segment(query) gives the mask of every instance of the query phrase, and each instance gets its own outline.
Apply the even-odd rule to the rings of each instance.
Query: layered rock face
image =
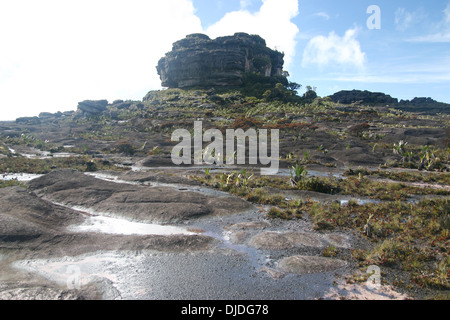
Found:
[[[80,110],[86,115],[96,115],[101,113],[105,111],[108,104],[108,100],[84,100],[86,101],[79,102],[78,105],[78,110]]]
[[[161,80],[162,86],[172,88],[225,86],[241,86],[243,82],[243,77],[245,73],[255,72],[268,77],[282,74],[284,61],[284,54],[267,47],[264,39],[257,35],[251,35],[244,33],[236,33],[232,36],[220,37],[212,39],[203,34],[192,34],[174,43],[172,50],[159,60],[157,70]]]

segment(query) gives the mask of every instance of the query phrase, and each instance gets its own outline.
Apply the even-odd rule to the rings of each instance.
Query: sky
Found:
[[[158,60],[171,49],[172,43],[192,33],[204,33],[212,38],[243,32],[258,34],[265,39],[268,47],[285,53],[284,69],[290,73],[289,80],[303,85],[301,91],[308,86],[315,88],[319,96],[328,96],[338,91],[355,89],[383,92],[399,99],[411,99],[415,97],[430,97],[439,101],[450,103],[450,0],[201,0],[0,0],[0,120],[12,120],[24,116],[35,116],[42,112],[51,112],[76,110],[79,101],[101,99],[141,100],[148,91],[161,89],[156,67]]]

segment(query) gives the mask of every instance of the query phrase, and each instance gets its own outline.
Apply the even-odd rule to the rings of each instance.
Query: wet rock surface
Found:
[[[292,248],[296,246],[322,247],[322,245],[320,240],[318,236],[313,234],[300,233],[296,232],[287,233],[269,232],[265,232],[257,235],[253,237],[249,240],[249,245],[260,249],[264,249],[277,250]]]
[[[354,266],[337,257],[323,257],[321,251],[332,244],[346,254],[356,240],[351,233],[333,232],[314,232],[311,223],[302,219],[290,222],[267,218],[264,211],[237,197],[208,192],[193,182],[183,178],[183,174],[167,175],[156,171],[144,172],[102,172],[86,174],[71,170],[57,170],[28,182],[29,188],[13,187],[0,189],[1,224],[0,253],[0,299],[109,299],[259,299],[318,299],[327,295],[334,279],[348,273]],[[97,215],[142,222],[174,223],[190,232],[186,234],[159,235],[153,234],[111,234],[101,231],[75,232],[72,227],[84,224]]]
[[[0,221],[1,219],[0,230],[1,238],[6,241],[33,239],[46,234],[57,234],[70,224],[80,222],[83,220],[82,216],[74,211],[63,208],[41,199],[34,194],[23,188],[16,187],[4,188],[0,189],[0,206],[2,209],[0,213]]]
[[[30,182],[30,189],[34,191],[39,195],[57,202],[67,205],[90,208],[98,212],[125,215],[134,220],[164,223],[176,223],[187,219],[196,218],[212,215],[219,215],[236,213],[250,208],[250,204],[238,198],[220,197],[210,197],[189,191],[185,192],[166,187],[147,187],[136,185],[122,184],[100,180],[72,170],[63,170],[54,172]]]
[[[203,64],[225,72],[208,78],[217,84],[217,88],[173,89],[150,91],[142,101],[83,101],[77,110],[0,122],[0,152],[2,185],[22,185],[42,174],[54,172],[30,182],[29,187],[7,187],[0,190],[0,291],[5,299],[37,297],[35,299],[94,298],[110,299],[205,298],[311,299],[326,298],[339,299],[350,291],[345,279],[337,279],[343,274],[366,273],[359,269],[354,249],[372,252],[376,245],[354,227],[351,232],[322,219],[313,225],[307,214],[296,215],[293,221],[268,217],[270,206],[255,207],[239,198],[193,181],[188,176],[204,177],[208,168],[213,178],[224,173],[258,170],[254,165],[224,166],[173,166],[170,152],[177,142],[171,140],[171,132],[182,127],[191,132],[193,121],[203,121],[203,128],[225,130],[240,127],[238,118],[244,117],[257,128],[280,128],[280,176],[289,179],[291,166],[298,163],[307,165],[308,176],[324,177],[331,176],[345,180],[344,171],[360,165],[369,170],[387,167],[387,171],[408,172],[412,169],[398,169],[407,163],[415,168],[426,150],[436,153],[434,169],[448,171],[445,146],[448,138],[448,121],[445,117],[400,113],[387,106],[339,105],[321,97],[306,105],[286,104],[246,95],[244,91],[219,86],[241,80],[240,69],[256,67],[262,75],[278,71],[264,62],[264,46],[261,54],[234,50],[224,65],[217,64],[223,52],[212,46],[209,60],[198,60],[172,69],[184,87],[203,79],[197,71]],[[263,184],[261,189],[268,194],[281,194],[286,201],[312,201],[344,207],[353,199],[359,204],[386,200],[372,199],[371,190],[364,196],[360,192],[331,194],[306,190],[283,190],[272,184]],[[422,298],[429,293],[410,281],[409,274],[394,264],[383,269],[383,279],[391,283],[406,280],[396,288],[415,294],[417,288]],[[212,41],[202,35],[195,35],[177,44],[175,51],[186,61],[205,43]],[[297,256],[329,258],[313,260],[314,269],[296,269],[284,259]],[[437,247],[429,241],[427,266],[437,265],[444,254],[435,251]],[[407,141],[412,159],[393,153],[392,146],[400,141]],[[404,184],[448,191],[448,184],[423,183],[419,181]],[[157,234],[151,229],[157,227],[182,228],[184,233]],[[78,269],[81,282],[75,290],[69,288],[67,280]],[[352,288],[351,298],[357,298],[368,291]],[[391,181],[380,176],[363,177],[382,183]],[[234,66],[236,70],[226,69],[235,57],[242,60]],[[62,168],[71,168],[91,172],[54,171]],[[331,264],[334,260],[347,261],[345,266]],[[422,250],[424,244],[420,241],[412,247]],[[406,201],[416,201],[423,196],[413,196]],[[379,297],[396,298],[391,293]],[[413,291],[404,288],[413,283]],[[385,223],[383,213],[378,223]]]
[[[338,259],[326,258],[327,257],[309,256],[296,255],[289,257],[283,258],[278,264],[278,266],[281,271],[298,274],[318,273],[330,271],[340,268],[346,265],[346,262]]]

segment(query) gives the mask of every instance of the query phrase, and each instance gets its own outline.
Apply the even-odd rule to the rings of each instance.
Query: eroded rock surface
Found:
[[[108,103],[108,101],[106,100],[85,100],[83,101],[78,103],[78,110],[80,110],[83,114],[88,115],[96,115],[106,111]]]
[[[326,272],[334,270],[342,267],[346,265],[346,262],[342,260],[317,256],[311,256],[295,255],[283,259],[278,263],[278,267],[281,271],[289,273],[300,274],[305,274]]]
[[[163,86],[173,88],[220,86],[239,86],[243,84],[244,73],[257,72],[265,76],[281,75],[283,67],[283,54],[266,47],[265,40],[256,35],[249,35],[245,33],[237,33],[232,36],[220,37],[213,40],[203,34],[195,34],[189,35],[185,38],[174,43],[172,51],[167,53],[158,63],[157,70]]]
[[[323,248],[328,246],[332,246],[340,248],[350,248],[349,237],[345,235],[337,233],[323,234],[307,232],[284,232],[264,231],[266,232],[261,232],[251,237],[248,241],[248,245],[257,249],[270,250],[282,250],[294,248],[310,247],[313,248]]]
[[[140,221],[162,223],[174,223],[210,215],[225,215],[244,211],[250,208],[250,204],[237,197],[212,197],[189,191],[181,191],[168,187],[153,187],[123,184],[100,180],[73,170],[60,170],[51,173],[30,182],[30,189],[40,196],[65,205],[85,208],[89,208],[93,211],[123,216]]]

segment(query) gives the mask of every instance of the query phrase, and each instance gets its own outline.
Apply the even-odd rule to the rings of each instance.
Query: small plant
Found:
[[[321,144],[318,148],[318,151],[320,151],[325,154],[328,153],[328,149],[327,149],[322,145]]]
[[[299,181],[307,175],[307,172],[306,167],[296,164],[295,168],[293,165],[291,168],[290,175],[291,173],[291,180],[290,180],[292,185],[297,185]]]
[[[235,174],[233,173],[232,173],[228,175],[226,179],[226,186],[228,186],[231,182]]]
[[[19,186],[24,188],[28,188],[28,185],[24,182],[19,181],[16,179],[13,179],[9,180],[0,180],[0,188],[2,188],[14,186]]]
[[[372,152],[375,153],[375,150],[378,145],[378,143],[375,143],[372,148]]]
[[[406,150],[406,145],[409,143],[402,140],[401,139],[398,143],[394,143],[393,148],[393,153],[397,155],[401,155],[402,157],[402,158],[403,163],[407,155]]]
[[[91,160],[91,161],[86,162],[86,171],[88,172],[92,172],[97,171],[97,167],[94,161]]]
[[[322,252],[322,255],[325,257],[333,257],[337,255],[338,253],[338,251],[336,247],[331,245],[331,246],[326,247]]]
[[[362,262],[366,260],[367,256],[367,252],[365,250],[359,249],[355,249],[351,250],[352,257],[356,260]]]
[[[322,193],[333,194],[337,193],[340,189],[338,184],[334,180],[326,178],[313,176],[298,180],[296,185],[299,189],[318,192]]]
[[[309,159],[309,155],[308,152],[305,151],[303,152],[304,156],[304,162],[307,163],[308,163]]]
[[[147,155],[158,155],[163,153],[162,148],[161,150],[158,146],[154,146],[156,147],[152,147],[154,148],[148,152]]]

